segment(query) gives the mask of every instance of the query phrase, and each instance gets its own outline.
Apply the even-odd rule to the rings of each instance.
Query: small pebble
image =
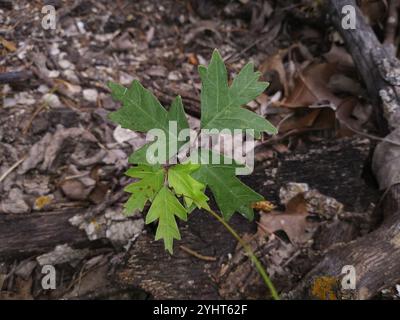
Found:
[[[50,72],[49,70],[48,77],[51,78],[56,78],[60,76],[60,72],[56,70],[51,70]]]
[[[182,79],[182,75],[180,73],[176,71],[173,71],[169,73],[168,76],[168,80],[174,81]]]
[[[54,108],[58,108],[62,107],[62,104],[59,98],[56,94],[55,94],[48,93],[43,96],[42,100],[46,103],[51,107]]]
[[[98,97],[98,93],[97,90],[93,89],[87,89],[83,90],[83,95],[84,99],[90,102],[96,102]]]
[[[67,80],[73,83],[79,84],[77,83],[79,83],[79,79],[75,72],[73,70],[69,69],[63,71],[63,75],[65,76]]]
[[[71,69],[73,66],[71,62],[67,60],[63,59],[59,61],[58,64],[59,64],[61,68],[66,69]]]

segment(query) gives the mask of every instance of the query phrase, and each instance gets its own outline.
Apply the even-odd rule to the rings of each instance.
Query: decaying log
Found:
[[[395,284],[400,278],[400,165],[396,160],[400,155],[399,147],[389,142],[381,142],[374,152],[372,168],[381,190],[385,190],[384,201],[381,210],[383,221],[378,229],[341,247],[332,249],[324,258],[301,282],[293,291],[288,294],[287,298],[313,298],[312,289],[316,279],[320,277],[336,277],[340,283],[342,267],[346,265],[352,265],[356,272],[356,290],[339,290],[337,298],[369,299],[373,297],[386,287]],[[330,0],[325,2],[326,10],[333,25],[340,33],[344,40],[349,52],[352,56],[360,75],[366,86],[374,108],[375,119],[383,135],[392,132],[388,137],[392,140],[399,142],[400,118],[400,63],[378,40],[353,0]],[[350,5],[356,8],[356,29],[343,29],[342,24],[343,15],[342,8],[346,5]]]
[[[223,278],[218,277],[222,263],[228,267],[228,254],[235,254],[236,243],[229,233],[207,213],[195,210],[189,217],[187,224],[181,226],[182,240],[175,243],[173,257],[165,252],[163,242],[154,240],[154,234],[150,232],[141,234],[130,251],[128,264],[122,267],[118,275],[118,283],[137,287],[149,293],[155,299],[201,299],[267,297],[267,291],[257,272],[250,263],[241,263],[232,267],[229,272],[225,273]],[[345,139],[345,140],[316,143],[307,153],[299,152],[284,154],[271,161],[260,160],[254,173],[243,178],[244,182],[262,194],[267,200],[277,203],[280,188],[290,182],[304,182],[343,202],[349,210],[366,209],[359,206],[376,201],[376,192],[361,179],[362,163],[369,153],[369,142],[364,139]],[[255,233],[255,225],[236,214],[229,222],[241,235]],[[180,244],[204,256],[216,257],[217,261],[213,262],[201,259],[180,249]],[[343,173],[341,188],[336,188],[338,173]],[[289,283],[289,278],[280,278],[280,283]],[[272,173],[277,168],[276,176]],[[298,268],[306,265],[302,264]]]
[[[354,0],[327,0],[325,3],[328,16],[335,28],[339,31],[345,42],[346,46],[354,61],[356,67],[367,89],[369,96],[374,107],[375,120],[379,127],[382,133],[387,133],[398,127],[400,120],[400,109],[399,105],[400,89],[400,63],[385,46],[380,43],[372,29],[365,20]],[[341,9],[346,5],[350,5],[354,7],[356,11],[356,29],[343,29],[342,22],[344,15]]]
[[[151,227],[136,240],[129,253],[129,260],[126,266],[121,266],[116,279],[120,285],[139,288],[150,294],[153,298],[186,299],[221,299],[221,291],[215,280],[222,261],[226,264],[229,253],[234,253],[236,244],[233,238],[221,225],[205,212],[195,211],[190,216],[188,223],[181,225],[182,240],[175,243],[173,257],[166,253],[162,241],[155,241]],[[271,161],[262,161],[256,165],[256,171],[252,175],[245,177],[244,181],[271,201],[276,204],[280,187],[289,182],[304,182],[326,194],[336,198],[345,204],[349,210],[362,210],[361,205],[374,201],[374,190],[367,186],[361,178],[362,162],[369,153],[369,143],[363,139],[344,139],[346,140],[316,143],[306,153],[302,152],[284,154]],[[21,258],[53,250],[56,245],[66,243],[74,247],[92,246],[83,232],[69,224],[68,219],[79,212],[74,210],[56,212],[34,213],[27,215],[0,215],[0,259]],[[241,234],[254,234],[256,225],[238,215],[229,222]],[[181,249],[180,244],[203,256],[218,258],[216,262],[204,260]],[[251,265],[248,274],[256,283],[261,279]],[[338,172],[344,174],[340,188],[336,188]],[[266,293],[265,286],[254,287],[255,291]],[[221,287],[223,280],[226,293],[228,282],[220,278],[218,283]],[[230,281],[235,292],[242,286]],[[273,173],[275,168],[279,168],[275,177]]]
[[[290,182],[304,183],[324,194],[340,201],[344,206],[345,212],[364,212],[372,203],[376,202],[378,195],[377,190],[362,179],[363,163],[369,154],[370,144],[366,139],[342,139],[323,141],[310,145],[305,153],[300,151],[283,154],[266,167],[259,164],[247,183],[263,194],[269,200],[279,204],[279,190]],[[332,245],[340,245],[356,238],[366,228],[352,218],[347,221],[340,216],[336,219],[318,222],[318,231],[311,241],[302,245],[282,240],[284,237],[271,237],[267,241],[259,236],[253,237],[250,244],[264,265],[274,284],[280,292],[288,291],[308,272],[321,260],[325,249]],[[243,250],[236,250],[231,260],[227,262],[219,271],[218,281],[220,296],[229,299],[263,299],[267,298],[265,286]],[[365,215],[360,214],[360,220],[365,222]]]
[[[25,81],[31,78],[32,77],[32,73],[29,71],[13,71],[15,72],[10,72],[0,73],[0,84],[13,83],[18,82]]]
[[[117,282],[122,285],[139,288],[145,291],[154,299],[219,299],[218,289],[213,277],[220,262],[198,257],[204,256],[209,258],[226,259],[228,253],[233,252],[236,244],[234,240],[222,225],[206,212],[196,210],[191,213],[187,224],[180,226],[182,240],[174,242],[174,254],[171,255],[165,251],[163,241],[155,241],[153,232],[149,232],[141,234],[130,251],[128,263],[118,272]],[[231,219],[232,226],[241,233],[254,233],[255,226],[239,215]],[[181,244],[199,255],[191,254],[181,249]]]
[[[56,245],[68,243],[71,246],[87,244],[89,241],[84,231],[80,230],[69,223],[68,219],[77,214],[77,210],[70,210],[66,211],[58,211],[46,212],[38,214],[36,213],[28,215],[14,214],[4,214],[0,215],[0,261],[16,258],[20,259],[53,250]]]

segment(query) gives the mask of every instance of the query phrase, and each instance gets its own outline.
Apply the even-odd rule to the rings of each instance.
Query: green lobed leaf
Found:
[[[264,118],[248,110],[241,108],[241,106],[251,101],[263,92],[267,87],[269,83],[257,81],[261,73],[253,71],[254,66],[250,63],[245,66],[234,80],[230,88],[228,85],[228,78],[225,65],[218,51],[214,50],[211,61],[208,67],[203,66],[199,66],[199,73],[202,81],[201,98],[201,129],[228,129],[232,130],[237,129],[253,129],[257,139],[263,131],[272,134],[277,134],[276,128]]]
[[[147,201],[153,202],[146,217],[146,224],[158,220],[156,240],[163,239],[166,249],[172,253],[174,239],[180,239],[180,233],[175,219],[175,215],[183,220],[187,220],[187,215],[195,206],[208,209],[208,199],[204,192],[207,186],[211,189],[224,218],[228,220],[236,210],[249,219],[253,218],[254,214],[250,204],[259,201],[264,198],[241,182],[235,175],[235,168],[242,165],[222,161],[218,164],[195,164],[187,163],[170,167],[168,171],[168,182],[170,189],[164,184],[165,172],[159,165],[148,165],[146,155],[148,148],[153,147],[157,141],[146,144],[129,157],[129,162],[139,164],[126,172],[127,175],[140,180],[129,185],[124,190],[132,194],[124,206],[127,213],[143,209]],[[225,65],[219,53],[215,49],[208,67],[198,66],[202,83],[201,98],[201,129],[254,129],[256,139],[263,132],[274,134],[278,130],[264,118],[242,107],[254,99],[266,89],[268,83],[259,81],[260,73],[254,71],[254,66],[250,63],[245,66],[233,80],[232,85],[228,86],[228,78]],[[189,127],[180,96],[175,99],[168,111],[162,106],[152,93],[135,80],[128,88],[112,82],[107,83],[112,92],[112,97],[122,103],[122,107],[109,115],[111,120],[130,130],[144,132],[157,128],[162,130],[166,136],[167,151],[170,142],[169,137],[176,139],[176,133],[170,130],[169,121],[177,121],[177,132]],[[213,151],[199,149],[197,155],[200,159],[211,157]],[[183,197],[186,207],[182,206],[175,194]],[[178,142],[177,150],[187,141]],[[167,159],[176,155],[171,151]],[[226,158],[222,155],[217,155],[222,159]]]
[[[175,193],[180,196],[183,196],[187,208],[191,207],[193,203],[199,208],[209,209],[207,202],[209,199],[204,193],[205,189],[205,185],[199,182],[190,175],[201,167],[197,164],[179,164],[174,166],[169,169],[168,174],[168,178],[169,186],[174,189]]]
[[[174,216],[176,216],[185,221],[187,220],[187,214],[186,210],[167,186],[163,186],[154,199],[146,218],[146,225],[158,219],[158,225],[156,233],[155,240],[163,239],[165,247],[172,255],[173,251],[173,240],[175,239],[179,240],[181,239],[178,227]]]
[[[164,130],[168,130],[168,121],[167,112],[152,93],[141,85],[139,81],[134,80],[129,88],[125,88],[118,84],[111,82],[107,83],[112,92],[112,97],[116,100],[122,102],[122,107],[116,111],[109,114],[109,118],[113,121],[119,124],[124,128],[140,132],[146,132],[154,128],[159,128]]]
[[[124,204],[125,214],[132,214],[136,210],[142,211],[147,201],[152,201],[156,195],[162,187],[164,182],[164,171],[161,167],[157,166],[138,165],[127,170],[125,174],[128,176],[141,179],[137,182],[132,183],[125,187],[125,191],[132,194],[131,195],[127,202]]]
[[[180,131],[189,128],[189,125],[185,114],[181,97],[177,96],[172,103],[167,116],[168,121],[177,121],[177,133],[179,134]],[[128,161],[131,163],[148,163],[146,156],[147,151],[150,146],[156,142],[152,142],[145,145],[130,155]],[[170,135],[172,140],[177,138],[175,133],[173,130],[169,130],[168,126],[168,130],[164,131],[167,139],[165,144],[168,146],[170,142]],[[184,141],[178,141],[176,147],[179,152],[179,148],[188,140]],[[171,152],[167,154],[168,159],[173,157],[177,154],[171,150]],[[167,152],[169,149],[167,146]]]
[[[250,220],[252,220],[254,215],[251,205],[252,203],[263,200],[263,197],[241,182],[235,175],[235,168],[224,166],[202,165],[199,170],[193,173],[193,178],[206,185],[211,189],[218,206],[223,216],[228,221],[236,211],[240,213]]]

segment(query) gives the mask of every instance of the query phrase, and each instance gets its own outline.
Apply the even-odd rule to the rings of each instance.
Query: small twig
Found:
[[[0,73],[0,84],[11,83],[19,82],[28,80],[28,79],[32,78],[32,73],[29,71],[12,71],[14,72],[10,72]]]
[[[239,59],[240,57],[254,46],[264,41],[265,39],[265,37],[261,37],[252,42],[252,43],[243,49],[239,52],[235,54],[231,54],[227,56],[224,60],[224,62],[230,62],[232,63]]]
[[[282,135],[278,135],[274,136],[271,138],[260,143],[257,147],[258,148],[261,146],[266,146],[273,145],[276,143],[280,142],[293,135],[300,134],[302,133],[316,131],[320,129],[316,128],[303,128],[301,129],[293,129],[287,132]]]
[[[387,138],[385,137],[380,137],[370,134],[360,131],[354,128],[348,123],[346,121],[342,121],[343,124],[350,130],[360,135],[368,138],[372,140],[375,140],[384,142],[392,144],[396,146],[400,147],[400,142],[395,141]]]
[[[28,132],[33,122],[33,121],[36,117],[42,110],[48,106],[48,102],[46,101],[44,101],[34,112],[30,118],[27,125],[26,125],[22,131],[22,134],[25,136]],[[57,89],[57,86],[56,86],[49,91],[49,94],[53,94]]]
[[[32,115],[29,119],[27,125],[23,128],[22,133],[23,136],[25,136],[28,132],[31,127],[32,124],[37,115],[45,108],[46,108],[47,104],[43,103],[34,111]]]
[[[269,43],[273,41],[277,36],[278,35],[281,28],[281,23],[275,19],[274,22],[276,23],[271,23],[271,27],[265,34],[261,36],[239,52],[239,53],[235,54],[231,54],[224,58],[224,62],[227,62],[232,63],[236,61],[241,58],[242,55],[255,46],[262,42]],[[269,20],[272,22],[274,20]]]
[[[180,244],[180,249],[181,249],[187,253],[201,260],[207,261],[211,261],[213,262],[217,260],[217,258],[216,257],[206,256],[199,253],[185,246],[181,245]]]
[[[63,179],[63,182],[66,181],[75,179],[84,177],[89,175],[89,172],[84,172],[84,173],[68,176]]]
[[[34,66],[30,66],[31,70],[37,77],[43,81],[49,86],[53,88],[56,88],[56,91],[65,97],[72,100],[72,101],[76,102],[76,100],[71,93],[67,90],[61,87],[56,85],[55,81],[44,74],[38,68]]]
[[[19,160],[7,170],[1,175],[0,179],[0,183],[13,171],[26,159],[26,156],[24,157]]]

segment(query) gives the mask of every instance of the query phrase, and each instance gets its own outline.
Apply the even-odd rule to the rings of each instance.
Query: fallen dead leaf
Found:
[[[337,119],[339,120],[340,126],[339,133],[341,137],[350,136],[354,135],[354,130],[362,131],[361,124],[357,120],[357,119],[353,117],[353,111],[359,100],[355,98],[348,98],[343,101],[338,107],[336,114]]]
[[[279,50],[277,53],[267,58],[261,65],[259,69],[262,74],[274,70],[278,73],[279,77],[279,80],[283,86],[285,95],[289,94],[288,93],[288,85],[285,68],[283,63],[283,59],[287,52],[287,50]]]
[[[329,64],[335,64],[340,68],[354,68],[354,63],[351,56],[346,50],[345,48],[337,45],[333,44],[331,48],[328,52],[324,54],[324,57]]]
[[[329,80],[336,70],[336,64],[320,63],[322,64],[312,64],[306,67],[303,71],[299,72],[296,80],[294,89],[290,94],[281,104],[281,106],[292,108],[305,107],[316,104],[322,101],[328,101],[336,106],[341,103],[341,99],[334,95],[328,87]]]
[[[9,51],[11,52],[15,52],[17,49],[15,43],[11,41],[7,40],[2,37],[0,37],[0,44],[4,47]]]
[[[360,3],[360,8],[363,13],[367,18],[367,19],[371,25],[377,24],[380,23],[384,23],[386,16],[387,18],[387,13],[388,7],[387,2],[382,0],[361,0]]]
[[[258,233],[262,235],[266,233],[273,233],[277,231],[282,230],[286,233],[291,242],[296,243],[304,243],[310,238],[310,234],[306,234],[306,230],[309,225],[307,218],[308,214],[307,209],[307,205],[302,194],[298,194],[288,202],[286,212],[274,211],[266,214],[262,214],[259,222]]]
[[[283,120],[279,126],[279,132],[283,133],[295,129],[309,128],[310,127],[314,124],[321,110],[317,109],[313,109],[315,110],[304,110],[303,114],[296,113],[292,114],[292,116],[288,117]]]

